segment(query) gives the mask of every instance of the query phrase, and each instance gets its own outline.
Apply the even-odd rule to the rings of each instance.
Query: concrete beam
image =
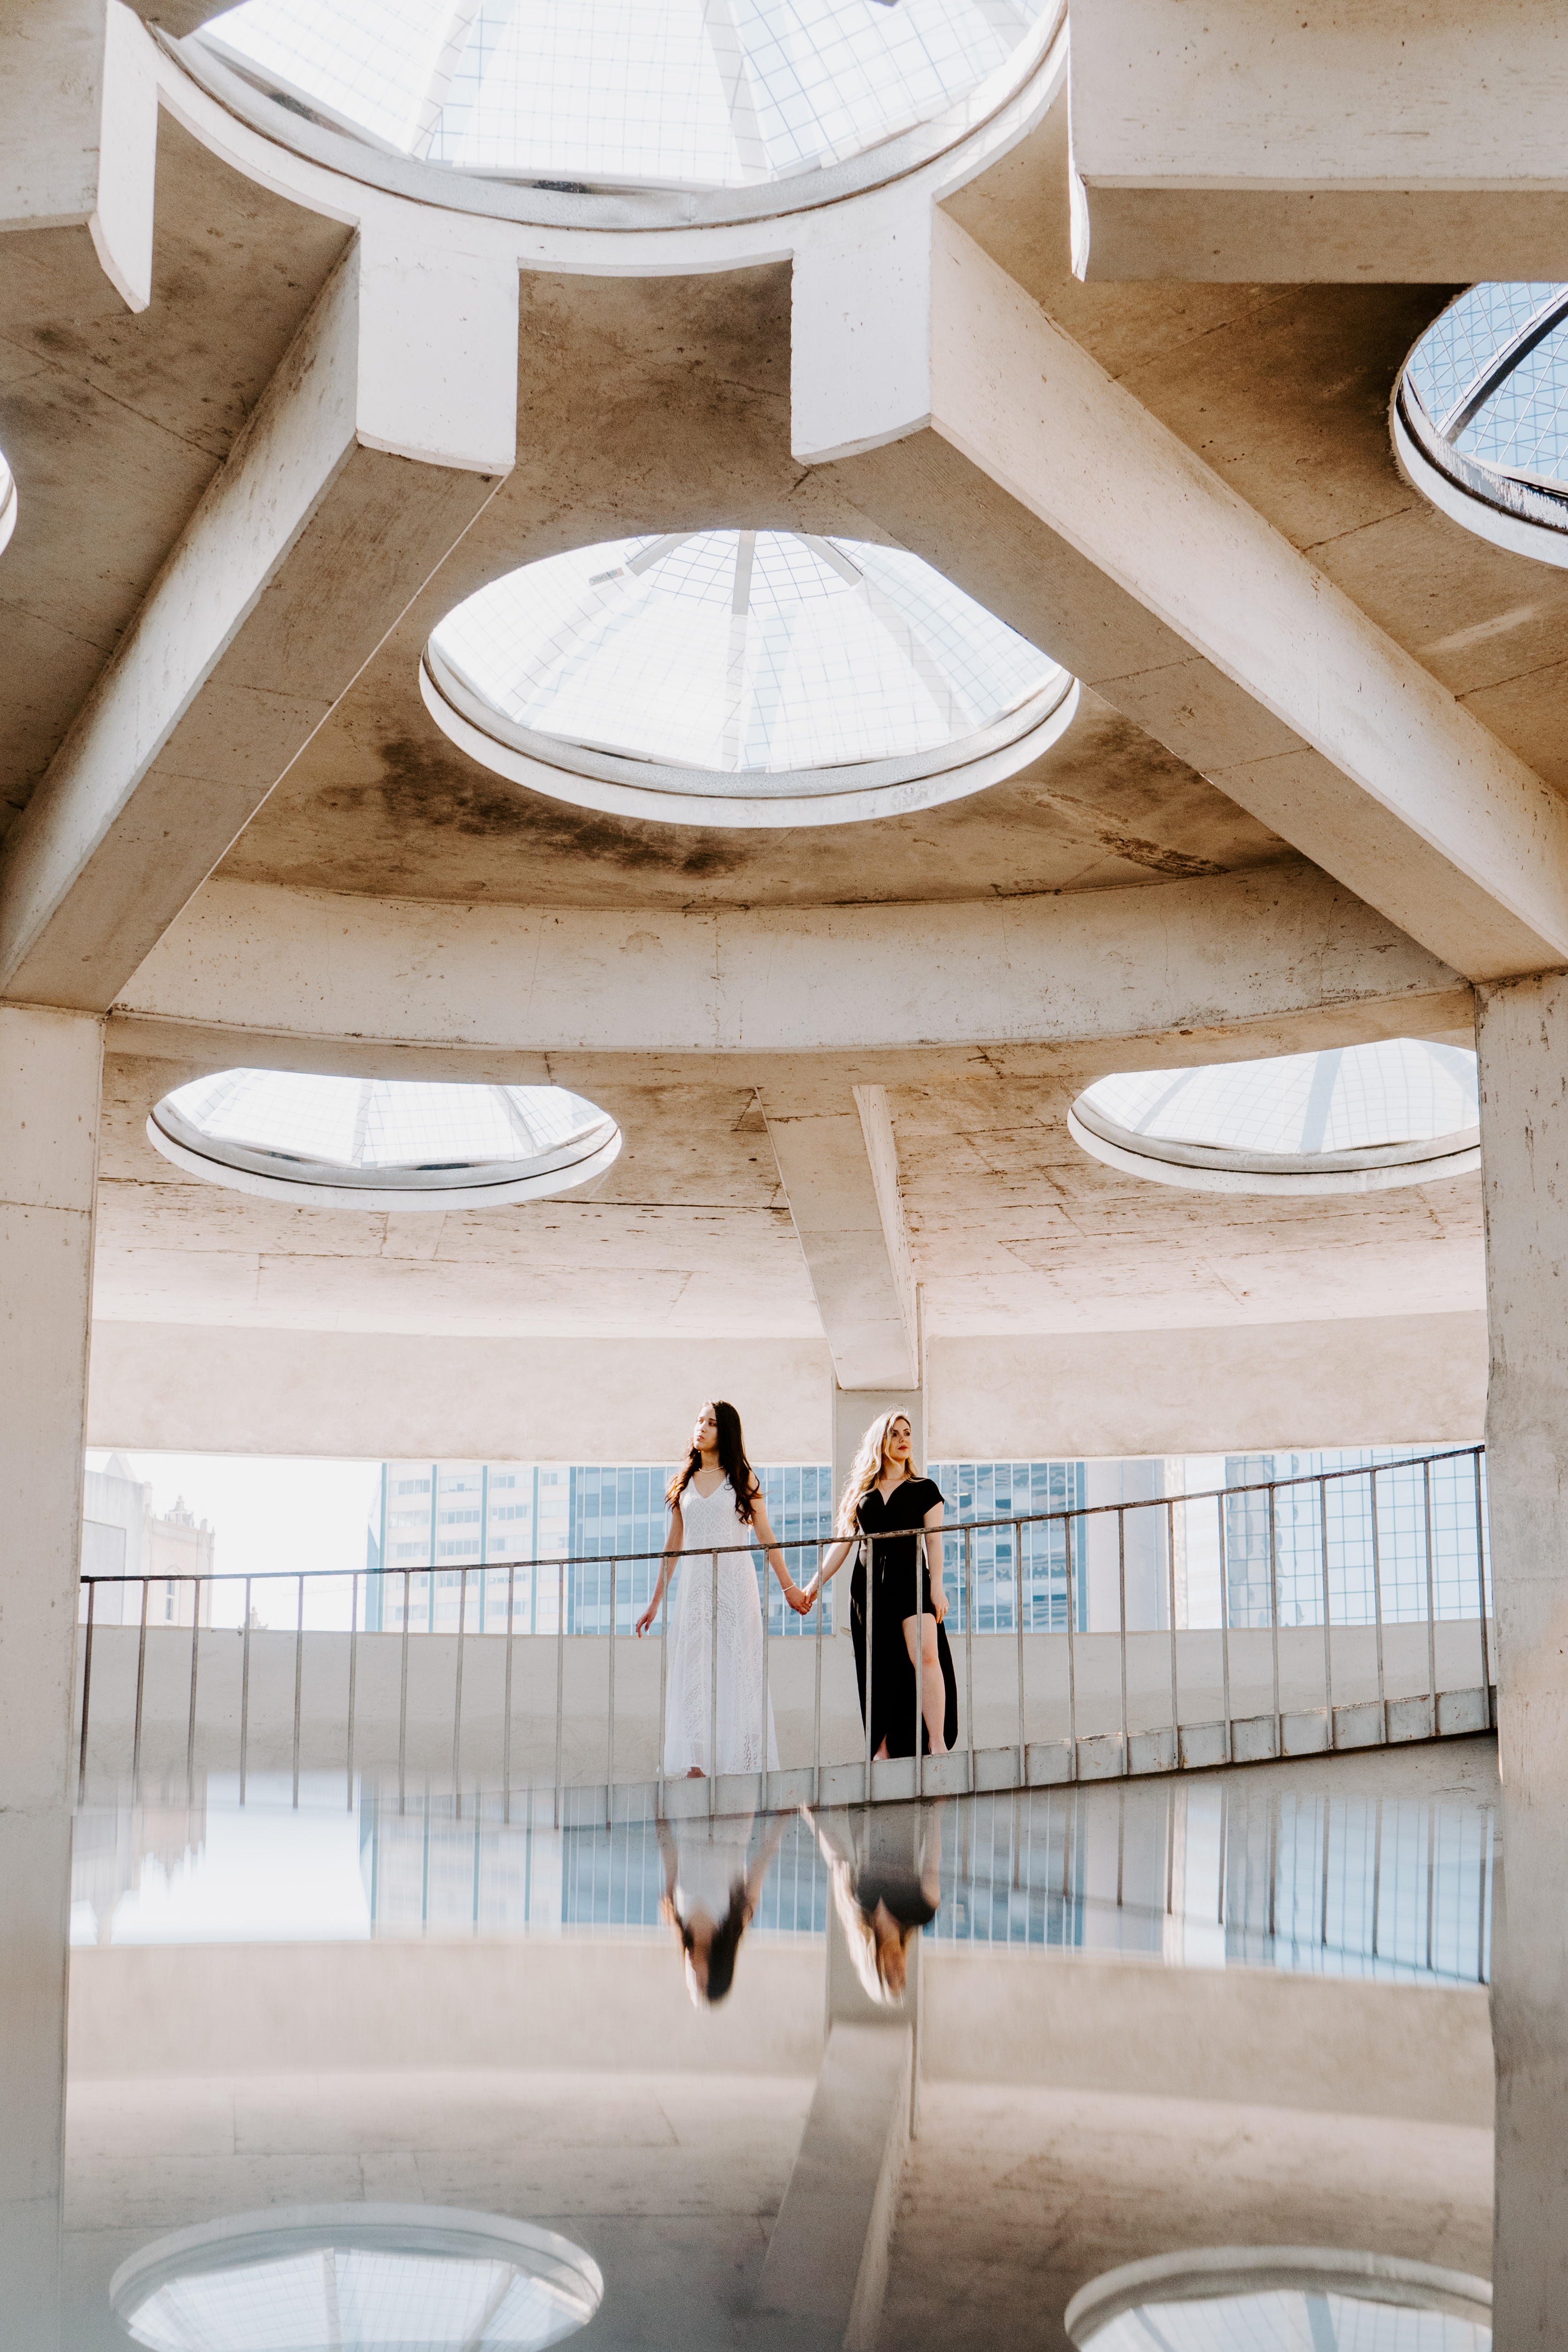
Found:
[[[806,1105],[763,1096],[764,1112],[782,1184],[806,1262],[840,1388],[911,1390],[920,1379],[915,1279],[898,1181],[896,1145],[883,1087],[840,1087]]]
[[[323,1067],[333,1040],[362,1067],[367,1045],[522,1056],[542,1077],[547,1055],[718,1055],[763,1081],[770,1055],[837,1054],[876,1080],[878,1054],[1063,1043],[1310,1020],[1375,1006],[1374,1034],[1468,1026],[1470,992],[1454,971],[1321,873],[1293,866],[1146,887],[945,905],[640,913],[389,901],[214,880],[203,888],[122,988],[112,1027],[118,1051],[213,1052],[215,1062],[277,1054],[283,1066]]]
[[[1552,278],[1568,236],[1568,165],[1561,132],[1568,31],[1556,0],[1441,0],[1305,13],[1291,0],[1210,0],[1198,11],[1178,0],[1094,0],[1073,9],[1070,91],[1074,176],[1074,267],[1080,278],[1260,282],[1432,282]]]
[[[938,211],[933,218],[929,286],[910,276],[889,294],[878,271],[817,273],[807,256],[796,261],[794,447],[805,463],[839,462],[848,492],[894,537],[946,572],[1235,800],[1452,966],[1475,979],[1523,973],[1568,963],[1568,806],[1068,336],[960,228]],[[924,337],[884,311],[923,299]]]
[[[114,999],[490,496],[515,457],[517,273],[491,263],[432,274],[413,250],[394,253],[361,236],[335,271],[8,839],[0,866],[0,988],[9,999],[99,1011]]]
[[[144,310],[151,300],[158,97],[150,47],[131,12],[116,0],[33,0],[31,6],[9,10],[0,24],[0,233],[57,232],[71,268],[70,245],[90,246],[104,274],[131,310]]]

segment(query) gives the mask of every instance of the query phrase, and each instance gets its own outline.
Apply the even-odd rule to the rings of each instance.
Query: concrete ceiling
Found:
[[[153,1046],[110,1024],[97,1244],[96,1312],[120,1325],[494,1338],[816,1339],[827,1328],[820,1266],[804,1247],[763,1118],[793,1116],[819,1081],[849,1125],[851,1088],[884,1087],[901,1234],[932,1338],[971,1340],[1271,1327],[1475,1311],[1483,1298],[1479,1180],[1317,1200],[1220,1199],[1123,1178],[1077,1150],[1064,1116],[1082,1084],[1138,1056],[1211,1058],[1400,1033],[1402,1020],[1463,1034],[1465,983],[1510,965],[1469,960],[1342,866],[1299,816],[1319,782],[1276,792],[1266,823],[1197,769],[1205,685],[1121,697],[1113,661],[1130,596],[1266,715],[1271,682],[1319,659],[1304,641],[1273,641],[1248,677],[1137,580],[1144,519],[1080,559],[1124,604],[1072,617],[1105,658],[1063,739],[1020,775],[965,800],[871,825],[763,832],[666,827],[581,811],[503,782],[436,730],[417,690],[420,651],[444,613],[505,571],[567,547],[637,532],[734,526],[888,538],[886,479],[865,457],[801,462],[802,245],[695,267],[584,265],[540,232],[519,274],[516,466],[371,431],[365,403],[388,238],[433,235],[432,207],[355,191],[263,145],[204,100],[172,104],[180,68],[162,57],[151,306],[130,314],[78,239],[58,254],[45,226],[0,236],[0,444],[17,476],[20,521],[0,565],[0,828],[16,822],[61,745],[85,739],[207,490],[243,492],[257,413],[299,407],[287,364],[338,300],[340,341],[321,328],[308,363],[364,369],[346,431],[383,473],[331,515],[332,548],[259,635],[272,673],[244,677],[236,713],[294,694],[304,714],[215,815],[241,738],[221,713],[186,767],[168,761],[157,811],[190,806],[193,848],[165,813],[145,827],[141,857],[187,856],[136,953],[41,998],[167,1024]],[[1350,617],[1462,729],[1425,738],[1410,774],[1444,774],[1462,812],[1473,750],[1512,754],[1525,867],[1555,876],[1555,835],[1531,850],[1531,808],[1568,792],[1561,696],[1568,649],[1568,572],[1493,549],[1428,506],[1394,464],[1387,404],[1408,348],[1454,289],[1450,285],[1082,283],[1071,274],[1067,110],[1064,98],[944,204],[946,217],[1127,396],[1354,608]],[[466,1073],[475,1051],[540,1060],[620,1118],[627,1149],[594,1200],[440,1215],[289,1210],[185,1178],[146,1144],[146,1111],[170,1085],[227,1060],[309,1060],[314,1034],[324,1067],[417,1050],[421,1075]],[[1072,966],[999,929],[985,964],[941,963],[941,1027],[917,990],[901,1021],[867,999],[860,1058],[825,1027],[816,1076],[796,1017],[829,910],[921,908],[937,911],[1005,900]],[[656,1051],[612,1034],[620,1009],[674,995],[673,962],[611,961],[703,910],[761,935],[733,1025]],[[940,520],[968,588],[1016,620],[1043,564],[954,477]],[[580,1030],[544,1010],[527,923],[498,913],[453,981],[465,908],[580,912],[563,954],[601,992]],[[450,486],[419,544],[388,553],[397,484]],[[1349,950],[1338,918],[1286,925],[1286,896],[1332,886],[1369,926]],[[55,868],[72,878],[70,776],[15,836],[59,832]],[[1199,908],[1193,885],[1252,873],[1282,894]],[[242,947],[220,976],[222,935],[275,940],[248,1011]],[[716,935],[681,949],[684,989],[711,955],[716,1007],[731,982]],[[238,628],[267,608],[275,572],[225,582]],[[167,681],[166,746],[210,681]],[[361,563],[380,566],[373,614],[348,647]],[[1193,575],[1193,604],[1235,602],[1227,578]],[[343,904],[343,947],[298,894]],[[779,1098],[754,1059],[793,1055]],[[1528,940],[1553,937],[1544,901],[1520,919]],[[1180,511],[1145,518],[1183,554]],[[355,543],[357,512],[379,516],[374,545]],[[1508,860],[1468,874],[1483,898]],[[47,969],[72,971],[74,930]]]

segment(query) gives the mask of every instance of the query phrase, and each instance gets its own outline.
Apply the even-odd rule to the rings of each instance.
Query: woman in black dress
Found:
[[[851,1620],[862,1713],[874,1757],[913,1755],[919,1713],[922,1752],[944,1752],[957,1742],[956,1678],[943,1622],[948,1608],[942,1580],[943,1496],[934,1482],[917,1475],[912,1461],[912,1431],[905,1415],[881,1415],[866,1431],[839,1505],[836,1542],[827,1549],[818,1576],[805,1592],[810,1601],[852,1551],[857,1555],[851,1591]],[[872,1554],[869,1590],[871,1641],[867,1646],[867,1553]],[[921,1652],[916,1686],[916,1642]]]

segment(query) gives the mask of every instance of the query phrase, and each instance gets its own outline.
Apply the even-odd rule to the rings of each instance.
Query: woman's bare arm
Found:
[[[804,1590],[809,1605],[824,1585],[834,1576],[855,1548],[858,1538],[852,1537],[839,1539],[831,1545],[823,1555],[815,1576]]]
[[[772,1532],[764,1504],[759,1495],[753,1502],[751,1526],[769,1566],[777,1577],[787,1600],[798,1613],[806,1613],[811,1605],[789,1571],[782,1552]]]
[[[639,1638],[649,1630],[656,1616],[665,1591],[674,1573],[676,1558],[684,1546],[684,1521],[679,1503],[672,1507],[665,1545],[653,1593],[648,1606],[637,1622],[635,1631]]]

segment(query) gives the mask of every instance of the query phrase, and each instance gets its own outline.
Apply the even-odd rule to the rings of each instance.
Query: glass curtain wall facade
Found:
[[[1466,1453],[1396,1470],[1383,1466],[1427,1449],[1381,1449],[1226,1456],[1225,1484],[1260,1489],[1228,1497],[1225,1506],[1226,1591],[1230,1623],[1239,1628],[1269,1626],[1275,1578],[1281,1625],[1322,1623],[1326,1538],[1329,1604],[1333,1623],[1371,1623],[1379,1611],[1388,1622],[1425,1618],[1427,1605],[1428,1549],[1435,1611],[1439,1617],[1470,1617],[1479,1612],[1486,1490],[1486,1462]],[[1263,1482],[1307,1479],[1341,1470],[1364,1474],[1329,1479],[1321,1490],[1315,1484],[1276,1486],[1271,1496]]]

